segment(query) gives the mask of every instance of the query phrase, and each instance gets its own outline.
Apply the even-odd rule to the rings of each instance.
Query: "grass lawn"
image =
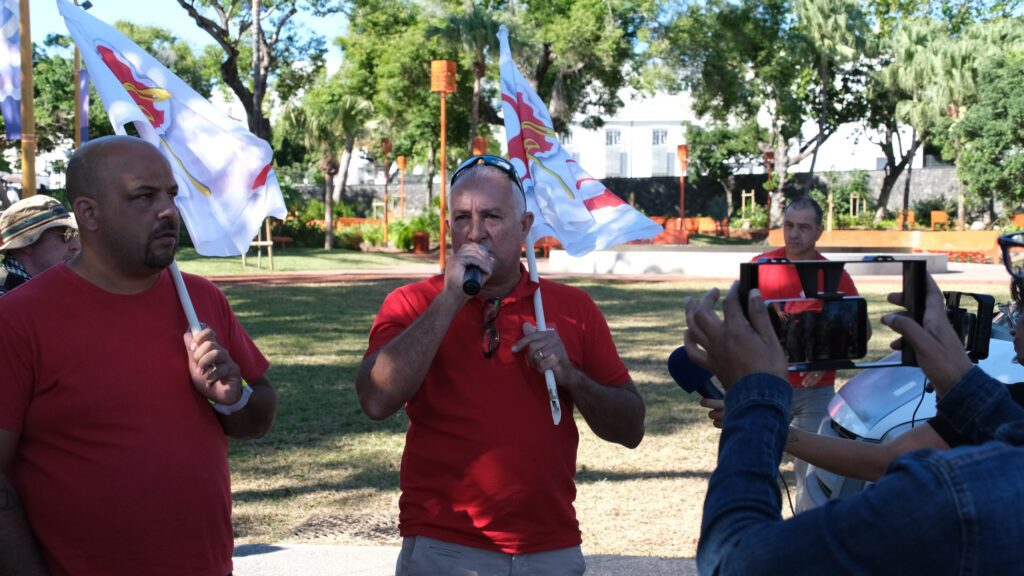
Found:
[[[283,251],[275,248],[274,260],[275,272],[321,271],[339,271],[355,269],[387,269],[399,264],[428,261],[422,257],[399,253],[369,252],[336,249],[331,251],[301,247],[290,247]],[[253,274],[265,274],[269,272],[269,265],[265,252],[262,261],[262,269],[256,267],[257,260],[255,251],[251,250],[244,269],[240,257],[218,258],[201,256],[192,248],[183,248],[178,250],[176,259],[182,271],[207,276]],[[432,259],[436,261],[436,254]]]
[[[224,289],[241,320],[272,363],[268,376],[280,394],[280,411],[274,428],[265,439],[232,443],[231,451],[237,544],[294,541],[358,544],[397,544],[398,471],[406,423],[404,412],[378,424],[361,414],[354,391],[354,379],[372,320],[386,293],[404,282],[379,280],[335,285],[265,286],[228,285]],[[620,352],[647,403],[647,436],[635,451],[598,441],[577,414],[581,437],[578,465],[576,504],[587,554],[617,554],[692,557],[695,553],[706,483],[715,465],[718,431],[708,425],[704,411],[671,381],[665,368],[666,357],[681,343],[684,321],[680,303],[685,295],[700,296],[712,285],[706,282],[654,283],[572,281],[590,293],[607,317]],[[877,321],[891,306],[884,303],[884,288],[869,284],[865,293],[874,327],[870,353],[876,358],[884,353],[893,335]],[[375,265],[380,255],[343,254],[337,261]],[[995,295],[1000,302],[1009,298],[1006,288]],[[792,488],[791,462],[783,465]],[[182,268],[194,269],[185,257]]]

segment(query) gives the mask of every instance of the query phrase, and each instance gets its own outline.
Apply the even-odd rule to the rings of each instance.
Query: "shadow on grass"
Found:
[[[709,479],[712,471],[702,470],[672,470],[625,472],[613,470],[582,469],[576,472],[575,480],[577,484],[607,481],[619,482],[623,481],[646,480],[673,479]]]

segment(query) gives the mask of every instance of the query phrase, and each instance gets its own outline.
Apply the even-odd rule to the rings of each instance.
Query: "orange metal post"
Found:
[[[685,219],[685,182],[688,163],[688,144],[684,144],[677,147],[677,157],[681,165],[680,182],[680,192],[679,211],[680,219]]]
[[[482,155],[487,154],[488,145],[488,141],[487,137],[483,136],[478,136],[473,138],[472,155]]]
[[[433,60],[431,64],[431,91],[440,93],[441,112],[440,117],[440,175],[441,179],[440,194],[440,265],[443,273],[446,265],[447,234],[446,223],[447,212],[446,203],[446,102],[446,94],[455,91],[455,75],[456,65],[454,61],[444,60]]]

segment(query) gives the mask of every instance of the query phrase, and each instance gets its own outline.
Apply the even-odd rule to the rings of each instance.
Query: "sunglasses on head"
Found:
[[[459,165],[453,173],[450,182],[449,186],[453,187],[460,176],[474,167],[481,164],[493,167],[499,169],[509,177],[523,196],[525,201],[525,190],[514,165],[508,160],[501,157],[490,155],[478,155],[470,158]]]
[[[1001,236],[998,240],[998,244],[1001,250],[1004,265],[1009,274],[1015,278],[1020,280],[1024,280],[1024,233],[1014,233]]]

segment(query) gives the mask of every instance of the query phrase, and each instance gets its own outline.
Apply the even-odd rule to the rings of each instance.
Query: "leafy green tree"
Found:
[[[982,73],[977,84],[978,100],[964,115],[957,128],[957,138],[962,144],[962,151],[957,165],[958,175],[964,186],[973,194],[988,198],[997,198],[1013,209],[1019,209],[1024,203],[1024,93],[1020,90],[1024,82],[1024,50],[1018,50],[997,57]]]
[[[342,178],[346,179],[354,143],[366,131],[373,110],[368,102],[346,93],[344,86],[334,78],[327,78],[312,87],[302,100],[300,105],[288,108],[282,118],[282,129],[302,141],[308,150],[316,152],[318,159],[318,166],[325,176],[324,204],[325,212],[325,235],[324,248],[330,250],[333,246],[333,196],[331,185],[339,170],[339,154],[343,149],[347,155]]]
[[[736,213],[733,203],[734,175],[743,167],[759,161],[760,151],[758,144],[766,138],[765,131],[754,122],[748,122],[740,126],[732,127],[722,124],[716,124],[703,128],[690,123],[686,123],[686,140],[689,146],[688,171],[701,178],[705,177],[716,181],[722,186],[725,196],[728,217]]]
[[[847,68],[846,73],[839,72],[844,68],[873,57],[875,49],[866,14],[857,0],[797,0],[796,7],[799,24],[809,43],[816,81],[812,84],[811,93],[813,112],[818,128],[809,172],[813,174],[819,150],[835,127],[849,120],[862,118],[866,104],[860,89],[850,90],[848,77],[853,76],[859,83],[863,74],[849,74],[857,68]]]
[[[323,68],[326,49],[324,39],[303,30],[293,17],[301,10],[315,16],[321,16],[341,10],[337,0],[178,0],[179,4],[203,31],[208,33],[221,50],[220,77],[240,101],[246,112],[250,131],[266,140],[270,141],[270,124],[264,113],[264,103],[269,80],[276,79],[279,96],[285,101],[315,79]]]
[[[761,152],[773,152],[773,176],[767,187],[771,188],[771,224],[777,227],[781,222],[785,186],[789,168],[811,155],[821,140],[816,136],[802,141],[802,125],[811,115],[811,107],[814,102],[812,87],[816,77],[813,55],[807,37],[795,25],[792,15],[793,4],[786,0],[754,1],[710,0],[700,5],[692,5],[659,30],[659,58],[666,62],[674,62],[681,84],[691,90],[694,111],[700,116],[719,123],[758,121],[759,113],[767,117],[767,139],[759,144]]]
[[[495,2],[495,9],[507,9],[515,23],[516,38],[515,57],[524,76],[532,81],[542,99],[547,103],[556,130],[563,133],[577,114],[582,115],[582,124],[589,128],[602,126],[604,117],[614,114],[622,104],[618,94],[644,65],[646,57],[644,47],[649,40],[649,27],[663,6],[654,0],[508,0],[500,3]]]
[[[933,138],[942,148],[944,157],[951,158],[957,164],[963,149],[958,125],[977,98],[977,79],[984,64],[997,58],[1006,51],[1024,47],[1024,30],[1019,21],[992,20],[973,24],[958,36],[944,41],[937,47],[938,66],[936,75],[926,90],[925,97],[940,115],[940,126]],[[966,198],[958,181],[958,203],[957,220],[959,229],[964,229],[966,221]],[[995,207],[990,203],[987,219],[991,221]]]
[[[942,31],[933,19],[909,16],[892,18],[892,13],[880,13],[880,9],[876,12],[881,32],[880,60],[884,64],[871,78],[868,88],[868,126],[877,129],[882,135],[881,140],[873,140],[881,149],[886,160],[885,173],[878,198],[874,221],[879,222],[883,219],[895,182],[904,171],[908,171],[904,186],[903,210],[908,211],[913,158],[924,142],[928,140],[935,127],[937,112],[931,104],[924,100],[924,92],[934,75],[937,63],[932,46]],[[900,124],[912,126],[911,142],[907,145],[898,139]],[[908,3],[901,8],[912,15],[921,7]]]
[[[389,135],[393,142],[393,156],[405,155],[412,161],[426,164],[429,196],[433,198],[433,180],[438,160],[440,125],[438,95],[430,92],[430,61],[439,59],[458,60],[461,47],[430,31],[443,28],[442,14],[428,10],[420,3],[409,0],[355,0],[349,13],[349,25],[347,33],[336,40],[344,53],[344,63],[340,72],[350,93],[360,95],[370,99],[379,118],[386,119],[392,128]],[[458,69],[456,93],[447,95],[447,142],[466,142],[468,138],[471,113],[472,76]],[[448,158],[442,159],[448,166],[465,151],[461,146],[448,146]]]
[[[480,3],[473,3],[463,7],[461,11],[449,14],[444,21],[442,29],[434,29],[443,35],[448,42],[457,45],[461,44],[464,52],[470,56],[469,65],[473,78],[473,87],[470,117],[468,151],[472,150],[472,139],[476,137],[480,119],[480,106],[483,80],[487,72],[487,56],[497,54],[497,44],[496,35],[501,25],[493,12]]]

